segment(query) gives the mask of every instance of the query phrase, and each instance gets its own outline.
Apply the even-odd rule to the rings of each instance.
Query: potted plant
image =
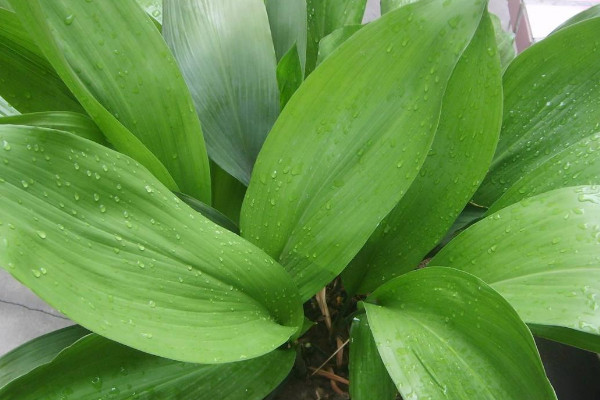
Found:
[[[277,388],[293,368],[331,380],[331,395],[315,387],[314,398],[349,394],[354,399],[425,399],[556,399],[531,334],[596,352],[600,350],[599,278],[600,198],[598,183],[600,109],[597,73],[600,62],[599,19],[591,12],[573,21],[504,66],[510,59],[483,1],[464,0],[384,2],[384,17],[360,27],[365,1],[184,0],[146,1],[1,1],[0,94],[18,114],[0,118],[0,266],[79,325],[34,340],[0,359],[0,399],[262,399]],[[270,398],[293,398],[289,390],[279,388]]]

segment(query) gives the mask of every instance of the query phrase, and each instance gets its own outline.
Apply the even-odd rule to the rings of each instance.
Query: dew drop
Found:
[[[64,21],[65,25],[70,25],[72,24],[75,17],[75,15],[71,14],[66,17],[65,17]]]

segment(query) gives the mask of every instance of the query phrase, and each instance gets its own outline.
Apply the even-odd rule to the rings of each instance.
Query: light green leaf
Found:
[[[134,0],[92,2],[72,0],[43,1],[37,0],[25,2],[14,0],[12,4],[20,18],[57,72],[115,148],[139,161],[171,189],[183,191],[205,202],[210,203],[210,177],[207,157],[199,121],[194,111],[192,99],[174,59],[154,25]],[[107,15],[111,18],[98,18]]]
[[[213,365],[190,364],[157,357],[137,351],[94,334],[90,334],[66,349],[51,362],[36,369],[0,390],[0,397],[4,400],[58,400],[67,398],[81,400],[112,399],[116,400],[135,399],[224,400],[262,400],[287,374],[293,365],[295,353],[290,350],[276,350],[264,356],[251,360],[227,364]]]
[[[136,0],[137,3],[145,10],[148,15],[160,25],[162,25],[162,21],[163,15],[162,16],[163,0]]]
[[[322,39],[334,31],[346,25],[356,25],[361,24],[366,6],[367,0],[307,0],[307,4],[308,12],[307,16],[308,20],[307,54],[306,59],[306,76],[313,72],[316,66],[319,44]]]
[[[583,21],[594,18],[600,17],[600,5],[596,5],[591,7],[584,11],[577,14],[566,21],[554,30],[551,34],[553,34],[563,29],[571,26]]]
[[[3,163],[0,185],[0,265],[50,304],[81,325],[111,339],[146,352],[183,361],[210,363],[224,363],[265,354],[286,341],[302,325],[302,312],[295,289],[286,272],[263,252],[232,233],[216,225],[184,204],[145,169],[129,158],[95,143],[67,133],[43,128],[0,125],[0,140]]]
[[[243,236],[254,242],[285,266],[300,289],[302,299],[306,300],[342,271],[363,245],[382,219],[392,210],[415,178],[426,157],[436,131],[443,98],[448,82],[461,54],[476,31],[485,9],[484,4],[456,1],[447,6],[439,2],[425,1],[401,8],[364,27],[329,57],[296,92],[278,119],[261,152],[242,208],[241,229]],[[448,41],[439,41],[440,35],[445,35]],[[456,47],[448,48],[448,43],[454,43]]]
[[[511,32],[505,31],[502,27],[502,23],[500,19],[497,15],[490,13],[491,20],[492,20],[495,33],[496,37],[496,41],[501,63],[502,69],[504,71],[515,57],[516,53],[514,41],[515,41],[515,34]]]
[[[319,45],[316,65],[318,66],[320,64],[334,51],[343,43],[355,33],[362,28],[362,25],[349,25],[338,29],[321,39]]]
[[[27,33],[17,17],[13,12],[0,8],[0,95],[7,99],[13,107],[21,112],[29,112],[58,110],[83,111],[81,107],[33,42],[31,38]]]
[[[242,204],[246,191],[247,187],[230,175],[213,162],[211,162],[211,172],[212,194],[213,198],[212,202],[212,206],[226,216],[239,227],[240,213]]]
[[[547,379],[531,334],[517,314],[503,298],[482,281],[469,274],[449,268],[426,268],[396,278],[377,289],[364,304],[372,332],[380,354],[387,369],[404,399],[448,399],[457,400],[490,399],[557,399]]]
[[[352,292],[369,293],[386,281],[414,269],[444,236],[474,193],[486,173],[497,143],[502,116],[501,72],[499,59],[495,52],[495,38],[492,24],[487,15],[482,21],[475,35],[456,67],[446,89],[438,126],[434,141],[419,174],[403,198],[379,225],[343,275],[346,289]]]
[[[353,400],[370,400],[374,399],[381,400],[396,400],[397,391],[394,383],[391,379],[382,361],[370,330],[366,315],[362,315],[355,318],[352,324],[351,335],[349,368],[350,376],[350,393]]]
[[[298,53],[297,46],[294,44],[278,64],[277,69],[277,78],[280,95],[280,107],[283,109],[291,97],[302,83],[304,77]]]
[[[289,52],[292,46],[296,45],[302,71],[302,78],[304,74],[306,60],[307,32],[307,5],[306,0],[265,0],[265,5],[269,19],[271,33],[278,62]]]
[[[0,96],[0,117],[17,115],[20,113],[10,105],[4,98]]]
[[[198,115],[203,125],[209,156],[226,171],[247,185],[257,155],[279,112],[279,95],[276,76],[276,60],[266,11],[262,0],[165,0],[163,32],[164,37],[175,56],[191,91]]]
[[[518,181],[505,192],[503,196],[490,207],[488,214],[498,211],[525,198],[563,187],[583,185],[600,184],[600,133],[595,133],[567,147],[542,163]]]
[[[539,325],[546,329],[545,337],[595,351],[600,352],[600,252],[600,189],[593,187],[563,188],[524,200],[500,211],[473,225],[452,241],[431,261],[431,265],[442,265],[461,269],[477,276],[490,285],[511,303],[525,322],[534,326]],[[557,327],[557,337],[551,332],[553,327]]]
[[[568,146],[600,130],[600,108],[597,101],[600,96],[600,85],[595,83],[600,76],[600,53],[598,49],[598,33],[600,29],[600,18],[585,21],[555,33],[523,52],[510,64],[503,77],[504,99],[504,111],[502,131],[494,159],[487,176],[474,198],[475,203],[486,206],[490,205],[518,180]]]
[[[32,113],[13,116],[0,118],[0,124],[35,126],[65,131],[106,146],[109,146],[101,132],[95,123],[87,116],[79,113],[54,111],[55,112],[46,112]]]
[[[380,3],[381,11],[382,15],[394,10],[400,7],[416,2],[418,0],[381,0]]]
[[[71,326],[69,327],[55,331],[32,340],[4,355],[0,359],[0,393],[2,388],[14,380],[28,373],[34,369],[49,362],[53,359],[65,348],[69,346],[82,337],[90,333],[83,328],[78,326]]]
[[[239,234],[239,229],[236,224],[232,221],[226,216],[217,210],[209,206],[190,196],[186,195],[182,193],[175,193],[179,198],[196,211],[200,213],[208,219],[220,226],[234,233]]]

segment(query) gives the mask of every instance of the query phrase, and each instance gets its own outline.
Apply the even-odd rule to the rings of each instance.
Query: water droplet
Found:
[[[65,17],[64,21],[65,25],[70,25],[72,24],[75,17],[75,15],[73,14],[71,14],[66,17]]]
[[[46,239],[47,236],[45,232],[43,231],[37,231],[37,235],[42,239]]]
[[[36,278],[39,278],[41,276],[41,272],[37,270],[33,270],[33,268],[31,271]]]
[[[6,151],[10,151],[11,149],[11,147],[9,143],[5,140],[3,140],[3,149]]]
[[[155,308],[156,307],[156,303],[154,301],[150,300],[148,303],[148,304],[151,308]]]
[[[154,191],[154,190],[151,186],[147,185],[145,187],[146,192],[149,193],[153,193]]]

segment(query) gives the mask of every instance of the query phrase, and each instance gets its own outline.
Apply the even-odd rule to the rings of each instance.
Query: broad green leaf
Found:
[[[461,231],[479,220],[484,217],[487,210],[486,208],[479,207],[469,203],[463,210],[454,222],[452,226],[448,231],[445,236],[440,242],[437,247],[443,247]]]
[[[149,16],[159,24],[162,25],[162,21],[163,15],[162,17],[163,0],[135,0],[146,12]]]
[[[63,350],[90,332],[79,326],[71,326],[66,328],[49,333],[32,340],[4,355],[0,359],[0,390],[12,381],[28,373],[34,369],[49,362],[53,359]]]
[[[400,7],[416,2],[418,0],[381,0],[380,3],[381,11],[382,15],[394,10]]]
[[[308,24],[307,27],[308,31],[307,42],[306,69],[306,76],[308,76],[316,67],[319,44],[322,39],[334,31],[347,25],[356,25],[361,24],[366,6],[367,0],[307,0],[308,15],[307,13]]]
[[[17,115],[20,113],[10,105],[4,98],[0,96],[0,117],[10,116]]]
[[[504,101],[504,111],[502,131],[494,159],[489,172],[474,198],[475,203],[486,206],[490,205],[518,180],[568,146],[600,130],[600,108],[597,103],[600,96],[600,84],[596,84],[600,75],[600,53],[598,49],[598,33],[600,29],[600,18],[585,21],[555,33],[520,54],[508,67],[503,77]]]
[[[226,216],[238,226],[239,226],[241,208],[247,187],[226,172],[213,162],[211,164],[212,202],[212,206]]]
[[[145,169],[131,159],[95,143],[64,132],[42,128],[0,125],[1,178],[0,185],[0,265],[51,305],[81,325],[106,337],[146,352],[183,361],[210,363],[223,363],[265,354],[286,341],[302,325],[302,312],[295,289],[286,272],[263,252],[232,233],[216,225],[184,204]]]
[[[236,224],[232,221],[226,216],[217,210],[209,206],[190,196],[186,195],[182,193],[175,193],[179,198],[196,211],[200,213],[208,219],[220,226],[234,233],[239,234],[239,229]]]
[[[0,0],[0,9],[5,9],[11,11],[12,11],[12,6],[11,8],[9,0]]]
[[[13,107],[23,113],[28,112],[59,110],[82,111],[82,109],[69,90],[60,79],[52,67],[42,55],[22,26],[18,18],[13,12],[0,8],[0,95],[7,99]]]
[[[502,210],[473,225],[452,241],[431,261],[431,265],[442,265],[461,269],[477,276],[490,285],[511,303],[526,323],[547,328],[546,337],[595,351],[600,351],[600,241],[600,189],[583,186],[574,188],[563,188],[527,199]],[[555,326],[558,334],[555,338],[551,331]]]
[[[193,101],[172,55],[152,22],[134,0],[112,1],[92,1],[63,0],[51,1],[35,0],[25,2],[14,0],[12,4],[18,15],[59,75],[116,149],[132,157],[144,165],[171,189],[183,191],[205,202],[210,203],[210,177],[207,157],[199,121],[194,111]],[[111,18],[98,18],[107,15]]]
[[[382,361],[370,330],[366,315],[362,315],[354,318],[351,329],[350,358],[349,362],[350,380],[350,393],[353,400],[396,400],[397,391],[394,383],[391,379]]]
[[[577,14],[566,21],[554,30],[551,34],[553,34],[563,29],[571,26],[583,21],[594,18],[600,17],[600,5],[596,5],[591,7],[584,11]]]
[[[456,67],[445,91],[439,123],[433,144],[418,175],[402,199],[380,224],[343,275],[345,287],[351,292],[367,293],[372,291],[385,281],[414,269],[445,235],[476,190],[486,173],[497,143],[502,116],[501,70],[498,56],[496,55],[494,30],[490,19],[486,16]],[[425,97],[430,92],[425,88]]]
[[[388,214],[408,189],[424,162],[436,131],[445,90],[458,60],[479,25],[486,5],[457,0],[447,6],[437,1],[422,1],[390,13],[360,30],[328,58],[301,86],[281,114],[268,138],[260,155],[242,208],[241,233],[284,265],[300,289],[302,299],[306,300],[342,271],[363,245],[382,219]],[[489,57],[487,49],[482,57]]]
[[[272,38],[278,62],[289,52],[292,46],[296,45],[303,78],[306,61],[307,31],[307,5],[306,0],[265,0],[265,6],[268,14]]]
[[[404,399],[448,399],[457,400],[490,399],[557,399],[545,375],[541,361],[531,334],[512,307],[501,296],[482,281],[469,274],[449,268],[426,268],[396,278],[377,289],[364,303],[372,333],[380,354],[387,369]]]
[[[23,125],[47,128],[65,131],[96,142],[105,146],[109,145],[96,124],[87,116],[79,113],[54,111],[55,112],[46,112],[32,113],[6,117],[0,118],[0,124]]]
[[[262,0],[165,0],[163,34],[181,69],[192,94],[198,115],[203,125],[207,146],[211,159],[229,173],[247,185],[258,153],[279,112],[279,95],[276,76],[276,60],[266,11]]]
[[[497,15],[490,13],[490,17],[492,21],[495,33],[497,46],[500,57],[501,66],[503,71],[507,68],[511,61],[515,58],[516,54],[515,45],[514,43],[515,39],[515,33],[505,31],[502,27],[502,23],[500,19]]]
[[[283,109],[291,97],[302,83],[304,77],[300,60],[298,54],[297,46],[293,45],[290,49],[280,61],[277,67],[277,80],[280,93],[279,97],[281,110]]]
[[[4,400],[59,400],[66,399],[89,400],[105,399],[118,400],[132,399],[225,400],[261,400],[283,380],[293,365],[295,353],[290,350],[276,350],[257,359],[227,364],[206,365],[183,363],[146,354],[116,343],[94,334],[90,334],[66,349],[51,362],[36,369],[0,390],[0,397]]]
[[[600,133],[595,133],[575,143],[560,151],[531,171],[512,186],[490,208],[488,215],[517,202],[525,198],[563,187],[583,185],[600,184]]]
[[[317,66],[322,63],[325,59],[343,43],[355,33],[362,28],[362,25],[349,25],[338,29],[321,39],[319,45],[317,59],[316,64]]]

